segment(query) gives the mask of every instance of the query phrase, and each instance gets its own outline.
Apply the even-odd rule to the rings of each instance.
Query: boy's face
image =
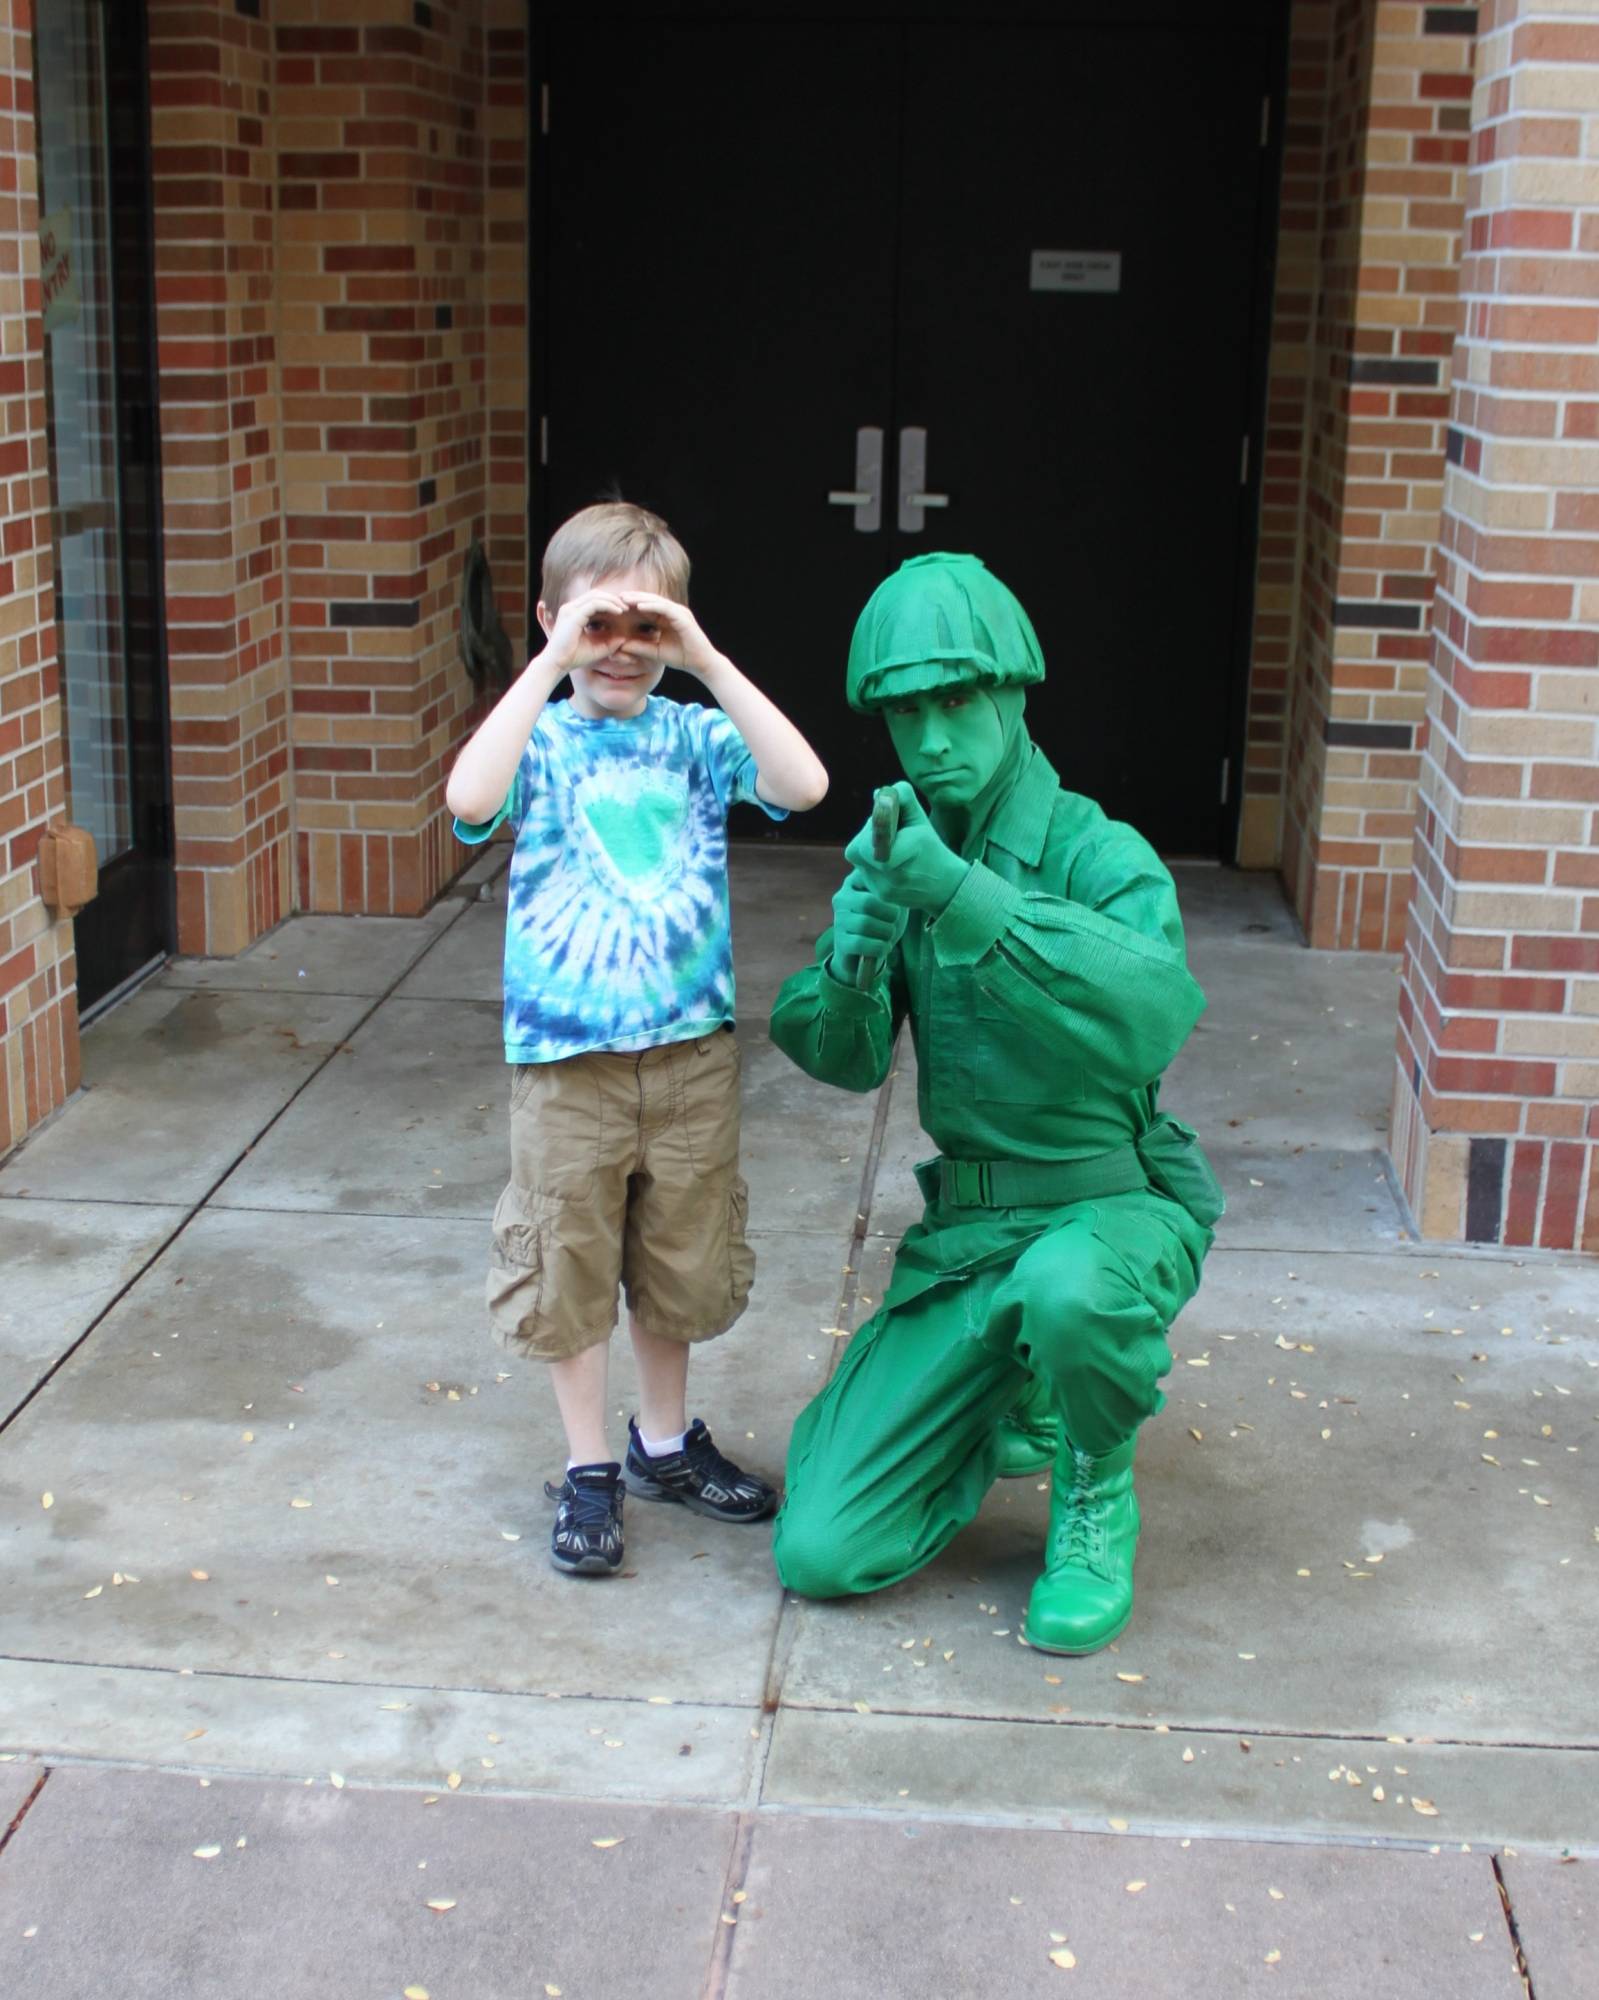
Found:
[[[660,682],[665,667],[617,651],[629,639],[659,640],[662,631],[658,621],[642,613],[620,617],[601,612],[587,621],[584,636],[594,642],[611,636],[614,649],[603,657],[571,671],[573,706],[586,719],[633,719],[643,712],[648,696]],[[657,581],[652,572],[639,568],[596,578],[575,577],[566,594],[566,603],[595,588],[621,593],[658,591]],[[556,617],[540,602],[538,616],[546,635],[552,632]]]
[[[932,805],[959,808],[972,804],[999,768],[1005,745],[1003,723],[995,703],[981,686],[956,686],[900,699],[884,705],[885,720],[904,774]]]

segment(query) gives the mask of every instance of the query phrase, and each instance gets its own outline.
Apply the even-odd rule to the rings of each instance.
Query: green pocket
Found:
[[[1194,1131],[1168,1113],[1161,1113],[1135,1144],[1152,1186],[1180,1204],[1202,1228],[1212,1229],[1226,1211],[1225,1193]]]

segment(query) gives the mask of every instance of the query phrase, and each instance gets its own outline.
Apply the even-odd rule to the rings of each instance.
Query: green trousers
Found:
[[[1097,1456],[1127,1441],[1164,1400],[1157,1384],[1172,1364],[1165,1332],[1196,1289],[1212,1233],[1166,1196],[1145,1190],[1076,1203],[1054,1212],[943,1210],[936,1204],[904,1240],[885,1304],[852,1339],[835,1376],[796,1421],[788,1457],[787,1496],[775,1526],[774,1557],[784,1586],[810,1598],[869,1592],[897,1582],[929,1561],[974,1517],[996,1473],[998,1425],[1012,1405],[1030,1396],[1058,1414],[1072,1444]]]

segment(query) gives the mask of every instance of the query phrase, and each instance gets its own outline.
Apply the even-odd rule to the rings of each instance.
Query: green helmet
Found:
[[[937,552],[911,558],[878,586],[857,621],[847,663],[846,698],[852,708],[865,712],[900,698],[955,685],[1010,686],[1041,681],[1045,664],[1033,626],[1015,595],[974,555]]]

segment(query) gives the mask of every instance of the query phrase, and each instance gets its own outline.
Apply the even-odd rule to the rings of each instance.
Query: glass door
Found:
[[[171,950],[174,940],[171,824],[161,584],[144,9],[115,0],[53,0],[37,14],[35,52],[40,180],[41,305],[44,334],[62,722],[70,820],[93,834],[100,867],[100,894],[75,919],[80,1005],[86,1010]]]

